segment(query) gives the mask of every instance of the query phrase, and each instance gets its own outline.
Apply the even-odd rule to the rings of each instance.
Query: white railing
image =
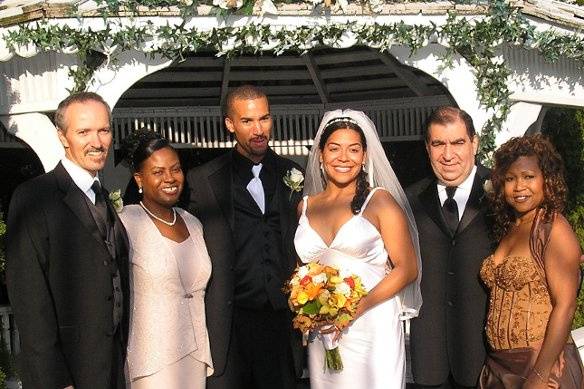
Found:
[[[4,306],[0,306],[0,320],[1,324],[2,332],[1,336],[5,346],[9,353],[13,354],[17,354],[20,350],[20,341],[19,334],[14,321],[14,317],[11,308],[8,304]]]
[[[274,121],[274,128],[272,136],[272,146],[282,155],[308,155],[308,146],[311,146],[320,121],[325,111],[341,108],[350,108],[366,112],[376,125],[381,141],[405,141],[422,139],[422,131],[424,122],[430,113],[438,106],[451,104],[450,98],[444,96],[436,96],[396,99],[381,101],[355,102],[351,103],[321,104],[275,105],[270,108]],[[122,139],[137,129],[146,128],[158,131],[176,147],[201,148],[228,148],[233,146],[233,139],[224,128],[220,107],[175,107],[173,108],[118,108],[113,111],[114,144],[117,149]]]

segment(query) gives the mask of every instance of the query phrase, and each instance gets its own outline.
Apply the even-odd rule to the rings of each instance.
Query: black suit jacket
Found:
[[[470,195],[457,230],[453,235],[443,218],[434,175],[408,187],[407,193],[418,227],[422,261],[422,272],[421,287],[423,302],[418,318],[412,320],[410,341],[413,373],[415,382],[424,385],[440,385],[446,381],[450,371],[457,383],[466,386],[475,386],[486,355],[484,336],[484,329],[487,306],[487,293],[479,278],[480,267],[484,258],[491,254],[494,247],[490,234],[487,204],[483,188],[484,181],[490,177],[490,171],[479,165]]]
[[[9,210],[7,233],[7,267],[6,272],[9,295],[21,339],[21,376],[24,388],[39,389],[54,389],[74,385],[76,389],[108,389],[116,386],[109,382],[112,374],[112,357],[115,346],[125,350],[125,338],[127,340],[129,295],[128,288],[127,237],[120,220],[115,215],[115,247],[116,255],[112,256],[100,234],[84,198],[85,194],[77,187],[60,162],[56,169],[23,184],[14,192]],[[120,273],[125,312],[120,326],[113,328],[113,310],[112,261],[117,261]]]
[[[228,152],[200,167],[191,170],[186,177],[191,193],[189,210],[199,218],[203,225],[204,237],[212,263],[212,274],[206,290],[205,303],[211,352],[214,366],[214,376],[220,376],[224,373],[230,340],[233,310],[234,287],[236,283],[234,278],[235,250],[233,241],[234,229],[234,218],[232,182],[232,153]],[[279,198],[281,221],[282,249],[287,273],[291,275],[296,265],[296,255],[293,243],[293,238],[297,225],[296,208],[301,196],[301,192],[292,192],[281,180],[291,168],[301,169],[298,164],[274,154],[278,179],[276,194]],[[296,371],[299,376],[302,370],[301,344],[294,341],[293,350]]]

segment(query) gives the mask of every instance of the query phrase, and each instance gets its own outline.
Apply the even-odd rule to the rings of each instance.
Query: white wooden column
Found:
[[[531,125],[536,122],[542,109],[542,105],[524,102],[517,102],[512,105],[508,116],[500,132],[496,136],[495,143],[497,148],[504,143],[513,137],[523,136]]]
[[[397,60],[403,64],[417,68],[432,76],[446,87],[460,108],[464,110],[472,117],[476,130],[480,133],[481,129],[491,115],[491,112],[487,110],[480,104],[480,100],[476,89],[476,79],[474,75],[473,69],[464,58],[456,55],[453,61],[453,66],[449,68],[443,68],[443,63],[440,59],[445,54],[446,48],[439,44],[431,43],[426,46],[418,50],[415,54],[410,56],[410,48],[403,46],[395,46],[391,48],[390,52]]]
[[[8,132],[21,139],[29,145],[38,156],[42,164],[45,171],[49,171],[53,169],[64,155],[64,150],[58,138],[56,130],[53,124],[46,115],[39,113],[26,113],[24,114],[6,115],[0,116],[0,119]]]
[[[115,106],[122,95],[134,84],[141,79],[157,71],[167,67],[173,62],[158,55],[153,58],[142,52],[132,50],[121,53],[118,57],[115,64],[107,62],[96,70],[90,83],[88,89],[101,95],[114,111]],[[112,145],[105,167],[100,174],[104,184],[109,190],[121,189],[123,193],[130,176],[128,169],[121,165],[115,166],[114,161],[114,153]]]
[[[55,127],[47,116],[41,113],[55,110],[59,102],[69,94],[67,90],[73,87],[73,83],[68,74],[69,69],[77,63],[77,59],[74,55],[52,52],[44,52],[34,55],[35,50],[23,57],[22,54],[4,58],[6,62],[0,62],[0,94],[0,118],[7,131],[25,142],[36,153],[42,164],[45,171],[52,170],[64,155],[64,150],[58,138]]]
[[[102,96],[109,105],[113,109],[122,95],[134,84],[141,79],[157,71],[167,67],[173,62],[157,54],[153,59],[146,53],[133,50],[129,50],[117,55],[115,63],[107,62],[96,70],[91,81],[88,85],[88,90],[97,93]]]

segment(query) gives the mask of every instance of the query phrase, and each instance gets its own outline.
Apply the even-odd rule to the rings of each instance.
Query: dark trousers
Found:
[[[291,351],[291,319],[287,310],[275,311],[270,308],[263,310],[252,310],[235,307],[234,312],[232,330],[225,371],[222,376],[207,378],[207,389],[294,389],[296,384],[293,359]]]
[[[112,369],[111,388],[122,389],[126,389],[125,374],[124,376],[125,351],[122,344],[121,338],[118,331],[114,336],[114,343],[112,359]]]
[[[407,385],[407,389],[467,389],[476,388],[476,386],[464,386],[457,383],[451,375],[449,375],[448,379],[440,385],[431,385],[409,384]]]

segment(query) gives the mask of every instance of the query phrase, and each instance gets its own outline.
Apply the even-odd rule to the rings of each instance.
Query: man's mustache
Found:
[[[92,147],[88,150],[87,150],[86,154],[92,152],[104,152],[106,151],[104,147],[94,148],[96,147]]]

